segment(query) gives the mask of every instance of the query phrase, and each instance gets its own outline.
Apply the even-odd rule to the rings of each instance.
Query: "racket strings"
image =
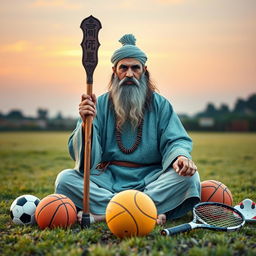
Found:
[[[240,225],[243,221],[242,217],[237,213],[231,209],[218,205],[201,205],[195,209],[195,213],[201,220],[207,224],[222,227],[231,227]]]

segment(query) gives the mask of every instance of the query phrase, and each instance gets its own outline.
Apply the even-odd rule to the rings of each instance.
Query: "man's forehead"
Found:
[[[130,66],[134,65],[138,65],[142,66],[141,62],[134,58],[126,58],[121,60],[120,60],[117,65],[118,66],[123,65]]]

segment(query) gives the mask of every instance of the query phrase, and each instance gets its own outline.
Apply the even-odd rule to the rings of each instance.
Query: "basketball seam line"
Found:
[[[223,203],[225,203],[225,194],[224,196],[225,190],[222,191]]]
[[[220,184],[211,180],[211,182],[219,186],[217,188],[213,186],[203,186],[203,188],[207,188],[211,187],[216,189],[215,190],[208,199],[207,201],[209,201],[217,191],[221,185],[225,185],[222,183],[220,183]],[[227,194],[231,202],[232,202],[232,199],[229,193],[228,194],[228,189],[229,188],[225,187],[222,192],[222,197],[223,195],[222,199],[224,204],[225,202],[225,192],[227,192]]]
[[[222,185],[222,183],[219,184],[219,183],[213,180],[209,180],[209,182],[211,182],[215,184],[216,185]]]
[[[210,186],[202,186],[202,188],[217,188],[214,186],[208,185]]]
[[[134,196],[134,200],[135,204],[137,207],[142,213],[143,214],[148,217],[154,220],[155,220],[157,219],[149,215],[142,210],[137,203],[136,198],[137,194],[141,192],[138,192],[140,191],[136,192]]]
[[[57,213],[57,210],[58,212],[60,206],[64,205],[66,210],[67,216],[67,227],[69,224],[69,215],[66,205],[70,205],[74,211],[74,209],[73,206],[68,202],[63,202],[61,199],[62,203],[60,204],[59,204],[56,210],[53,215],[51,220],[48,226],[46,227],[50,227],[54,218]]]
[[[56,200],[49,202],[41,208],[36,217],[37,219],[39,215],[44,208],[50,204],[59,200],[61,200],[61,201],[63,204],[63,201],[60,199],[68,199],[68,197],[66,197],[60,198],[56,196],[50,196],[52,195],[46,197],[53,197],[58,198]],[[68,202],[64,202],[65,204],[67,203],[68,204],[71,206],[75,213],[77,213],[74,207]]]
[[[67,204],[68,206],[69,204],[74,211],[76,215],[77,213],[77,212],[73,206],[71,206],[73,205],[68,202],[64,202],[66,206]]]
[[[65,226],[68,226],[69,222],[69,215],[66,205],[66,203],[62,201],[62,200],[61,198],[61,202],[64,204],[66,212],[67,218],[67,225]]]
[[[41,208],[37,215],[37,219],[38,218],[40,213],[41,213],[44,208],[50,204],[59,200],[61,200],[61,198],[57,198],[56,200],[48,202],[48,203]]]
[[[113,220],[113,219],[119,215],[120,215],[125,212],[125,210],[121,212],[119,212],[119,213],[115,215],[106,222],[109,223]]]
[[[209,201],[213,196],[222,184],[221,182],[220,185],[219,183],[217,188],[215,188],[215,190],[208,199],[207,201]]]
[[[70,205],[73,210],[74,210],[75,214],[77,214],[77,212],[75,208],[74,209],[73,205],[68,202],[66,202],[64,203]],[[70,198],[70,200],[71,200],[71,199]],[[72,200],[72,202],[73,202],[73,201]]]
[[[49,227],[51,228],[51,225],[54,218],[59,208],[59,207],[63,205],[63,203],[59,205],[58,206],[55,211],[48,226]]]
[[[225,204],[225,191],[228,196],[231,202],[232,202],[231,196],[230,195],[228,191],[228,190],[227,186],[223,191],[223,201]]]
[[[48,197],[52,197],[60,199],[66,199],[69,198],[64,195],[62,196],[64,197],[58,197],[57,195],[53,194],[46,196]]]
[[[135,219],[128,209],[119,203],[114,201],[110,201],[113,203],[117,204],[118,205],[127,211],[127,213],[131,216],[135,223],[137,230],[137,236],[139,233],[139,228],[137,223]]]

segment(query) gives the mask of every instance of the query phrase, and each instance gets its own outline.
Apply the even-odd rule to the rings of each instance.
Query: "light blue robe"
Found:
[[[107,203],[113,195],[121,191],[129,189],[135,189],[146,192],[155,201],[159,214],[172,210],[190,197],[200,198],[200,183],[198,173],[191,177],[182,177],[175,173],[171,166],[174,160],[180,155],[191,158],[192,142],[169,101],[157,93],[153,93],[152,98],[152,103],[145,113],[142,135],[142,141],[136,150],[130,154],[125,154],[121,152],[117,144],[115,134],[115,118],[113,108],[109,102],[109,94],[107,93],[99,97],[97,101],[97,114],[93,122],[93,131],[91,159],[91,171],[90,180],[91,184],[90,193],[90,205],[93,213],[103,213]],[[74,174],[73,172],[69,179],[75,179],[74,175],[81,178],[83,174],[83,164],[82,121],[79,120],[76,128],[73,132],[69,140],[69,151],[71,156],[76,162],[74,169],[80,173]],[[111,165],[102,173],[96,168],[97,164],[110,161],[125,161],[148,165],[141,167],[133,168]],[[122,139],[123,144],[126,148],[130,148],[134,144],[138,130],[132,130],[126,125],[123,130]],[[96,187],[104,191],[111,192],[107,196],[105,203],[97,205],[97,199],[93,200],[93,194],[98,194],[91,189]],[[67,171],[56,179],[56,191],[67,193],[60,183],[64,181],[63,175],[68,175]],[[169,185],[159,194],[163,185],[163,181]],[[171,200],[175,193],[173,190],[179,191],[179,195]],[[81,206],[80,199],[74,198],[78,205]],[[154,198],[154,194],[157,194],[157,198]],[[157,191],[154,191],[153,184]],[[160,183],[161,187],[157,188]],[[105,192],[100,196],[104,196]]]

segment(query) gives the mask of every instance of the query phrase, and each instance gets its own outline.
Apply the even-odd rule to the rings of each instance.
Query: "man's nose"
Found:
[[[126,77],[133,77],[134,76],[133,72],[131,68],[128,68],[128,69],[126,73]]]

